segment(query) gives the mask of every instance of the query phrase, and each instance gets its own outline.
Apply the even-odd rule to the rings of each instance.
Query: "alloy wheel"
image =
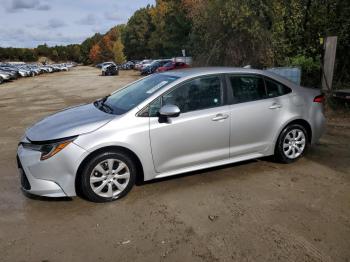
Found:
[[[95,194],[102,197],[107,198],[115,198],[123,192],[127,186],[129,182],[130,178],[130,171],[128,166],[122,161],[118,159],[106,159],[96,165],[92,171],[90,175],[90,185]]]
[[[305,135],[303,131],[299,129],[291,129],[286,135],[283,141],[283,152],[287,158],[291,159],[295,159],[299,157],[303,152],[305,148],[306,144],[306,139]]]

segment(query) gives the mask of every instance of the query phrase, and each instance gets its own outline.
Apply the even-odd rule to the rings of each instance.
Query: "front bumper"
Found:
[[[48,197],[59,197],[74,196],[76,195],[75,186],[75,181],[76,173],[86,151],[73,143],[71,143],[59,153],[44,161],[40,160],[41,153],[36,151],[24,148],[20,145],[17,151],[17,159],[21,182],[22,189],[26,192],[30,194]]]
[[[17,161],[19,172],[22,190],[26,192],[31,194],[36,195],[47,197],[65,197],[67,196],[59,185],[52,181],[40,179],[37,179],[29,173],[29,175],[25,172],[21,163],[18,156],[17,157]]]

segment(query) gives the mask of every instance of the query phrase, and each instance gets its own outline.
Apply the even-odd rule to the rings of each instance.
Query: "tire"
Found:
[[[137,168],[132,158],[128,155],[122,152],[102,152],[93,157],[84,167],[81,174],[79,191],[80,191],[83,197],[90,201],[99,203],[106,202],[110,202],[122,198],[131,190],[135,183]],[[117,174],[115,173],[119,168],[123,168]],[[112,166],[113,174],[110,171],[110,166]],[[95,182],[91,182],[92,178]]]
[[[302,125],[296,124],[291,124],[284,129],[279,136],[275,149],[275,157],[278,162],[285,163],[291,163],[296,161],[303,156],[309,147],[309,135],[306,130]]]
[[[4,81],[2,77],[0,77],[0,83],[1,85]]]

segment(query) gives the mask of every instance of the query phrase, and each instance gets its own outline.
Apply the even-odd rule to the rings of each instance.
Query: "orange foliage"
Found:
[[[89,55],[90,60],[94,63],[96,63],[100,62],[101,54],[101,50],[99,45],[97,44],[95,44],[91,49]]]

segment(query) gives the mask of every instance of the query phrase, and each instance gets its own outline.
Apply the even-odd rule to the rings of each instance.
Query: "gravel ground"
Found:
[[[69,72],[64,72],[23,79],[0,85],[0,261],[194,261],[350,261],[350,115],[329,116],[327,133],[316,146],[311,149],[303,159],[291,165],[277,164],[267,159],[246,162],[164,179],[134,187],[128,196],[116,202],[104,204],[94,204],[78,198],[67,200],[30,199],[23,195],[20,189],[15,159],[17,143],[26,128],[44,116],[69,106],[94,100],[138,78],[136,72],[121,72],[119,76],[101,77],[98,70],[90,67],[78,67]]]

